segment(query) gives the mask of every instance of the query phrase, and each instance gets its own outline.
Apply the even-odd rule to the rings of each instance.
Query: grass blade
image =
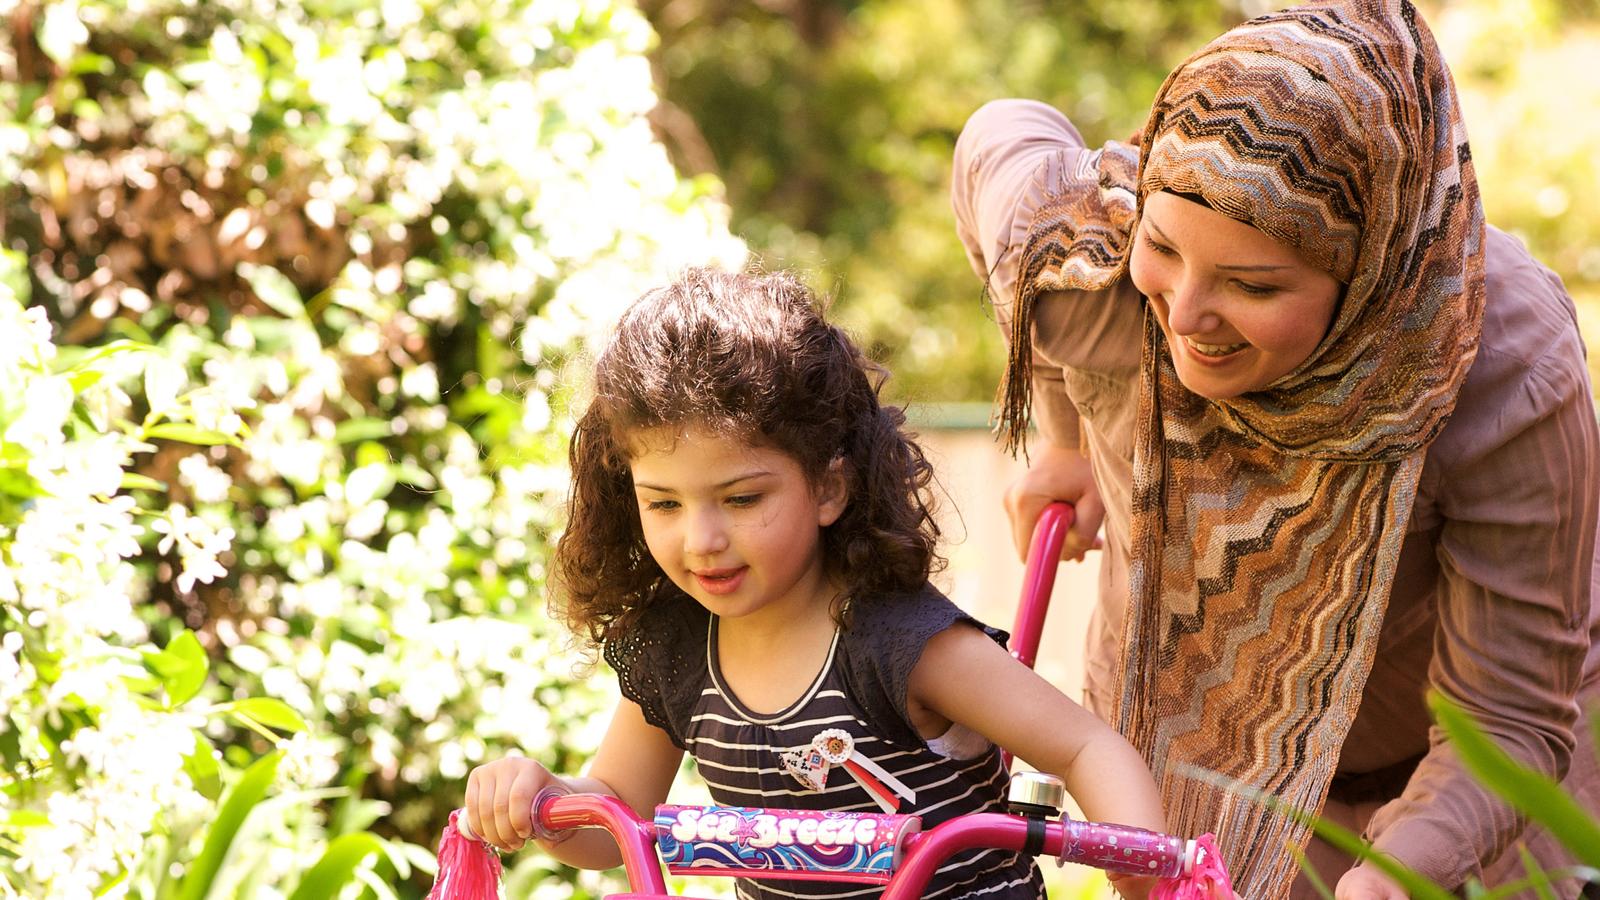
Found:
[[[1440,693],[1431,691],[1428,699],[1436,720],[1448,735],[1460,758],[1474,777],[1531,820],[1540,824],[1587,866],[1600,866],[1600,822],[1586,812],[1556,781],[1519,763],[1492,741],[1464,709]]]
[[[262,757],[246,769],[239,781],[230,791],[208,829],[202,851],[185,873],[179,900],[203,900],[207,897],[235,836],[253,808],[261,801],[272,784],[281,758],[281,751],[273,751]]]

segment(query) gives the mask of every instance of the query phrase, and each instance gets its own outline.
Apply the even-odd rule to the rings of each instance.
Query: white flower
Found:
[[[231,477],[226,473],[210,464],[203,454],[195,453],[183,457],[178,464],[180,483],[188,487],[196,500],[203,503],[219,503],[227,500],[229,490],[233,483]]]
[[[4,430],[3,441],[21,446],[32,454],[43,456],[64,443],[62,432],[69,415],[75,396],[66,377],[36,377],[29,381],[28,403],[22,405],[21,414]]]
[[[65,2],[49,4],[44,7],[44,16],[38,32],[38,38],[41,49],[55,61],[62,64],[70,62],[77,49],[87,43],[89,36],[88,30],[80,19],[78,3],[74,0]]]
[[[203,518],[191,515],[182,504],[173,504],[168,509],[165,516],[152,523],[152,529],[163,536],[156,547],[159,553],[166,554],[176,550],[180,558],[181,570],[175,581],[178,590],[186,592],[192,590],[196,582],[208,583],[227,573],[216,557],[230,548],[234,533],[233,528],[213,526]]]
[[[151,414],[158,416],[165,415],[177,406],[179,393],[187,382],[188,376],[183,366],[171,357],[163,355],[156,355],[148,361],[144,373],[144,390]]]

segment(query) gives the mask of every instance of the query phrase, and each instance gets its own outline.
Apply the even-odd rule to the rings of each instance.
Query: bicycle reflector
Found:
[[[709,875],[886,884],[896,869],[905,839],[922,829],[919,816],[714,806],[663,805],[656,808],[655,821],[661,858],[671,873],[681,875]]]

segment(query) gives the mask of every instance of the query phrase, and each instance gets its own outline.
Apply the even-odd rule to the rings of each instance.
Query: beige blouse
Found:
[[[1487,240],[1487,296],[1481,347],[1447,426],[1429,450],[1364,700],[1338,762],[1340,773],[1366,773],[1427,753],[1401,795],[1383,805],[1366,826],[1374,844],[1444,885],[1458,885],[1496,860],[1523,828],[1523,821],[1478,786],[1430,726],[1423,693],[1432,686],[1463,702],[1511,754],[1600,803],[1600,772],[1587,750],[1574,761],[1580,690],[1591,709],[1600,697],[1600,618],[1590,610],[1596,586],[1596,522],[1600,504],[1600,435],[1573,304],[1557,276],[1534,260],[1516,239],[1491,227]],[[1112,680],[1127,592],[1132,454],[1144,301],[1125,277],[1110,291],[1053,293],[1039,300],[1034,329],[1034,420],[1044,440],[1081,447],[1089,454],[1107,510],[1100,601],[1090,627],[1085,689],[1090,705],[1104,715],[1116,692]],[[987,279],[1001,331],[1007,336],[1019,254],[1035,209],[1073,179],[1095,178],[1079,133],[1058,110],[1033,101],[1006,100],[989,103],[971,117],[955,149],[953,203],[958,231],[975,273]]]

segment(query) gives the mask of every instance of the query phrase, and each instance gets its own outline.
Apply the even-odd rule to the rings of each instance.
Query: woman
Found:
[[[1600,699],[1593,595],[1600,443],[1574,308],[1559,280],[1512,238],[1485,225],[1454,87],[1434,41],[1409,3],[1392,0],[1308,5],[1246,22],[1201,50],[1166,79],[1137,142],[1090,150],[1059,112],[1027,100],[990,103],[970,120],[956,148],[953,195],[959,233],[1011,339],[1001,423],[1014,449],[1031,419],[1039,427],[1027,473],[1006,497],[1019,545],[1048,500],[1075,501],[1080,519],[1064,555],[1081,556],[1105,522],[1101,600],[1091,625],[1086,695],[1152,762],[1175,831],[1216,830],[1244,897],[1311,896],[1289,847],[1302,846],[1341,900],[1405,896],[1372,865],[1352,865],[1288,818],[1193,775],[1206,768],[1363,831],[1376,847],[1449,888],[1476,876],[1492,883],[1519,872],[1518,840],[1548,867],[1567,863],[1559,847],[1470,779],[1447,742],[1430,733],[1424,694],[1434,688],[1462,703],[1504,748],[1600,810],[1600,777],[1584,710]]]

